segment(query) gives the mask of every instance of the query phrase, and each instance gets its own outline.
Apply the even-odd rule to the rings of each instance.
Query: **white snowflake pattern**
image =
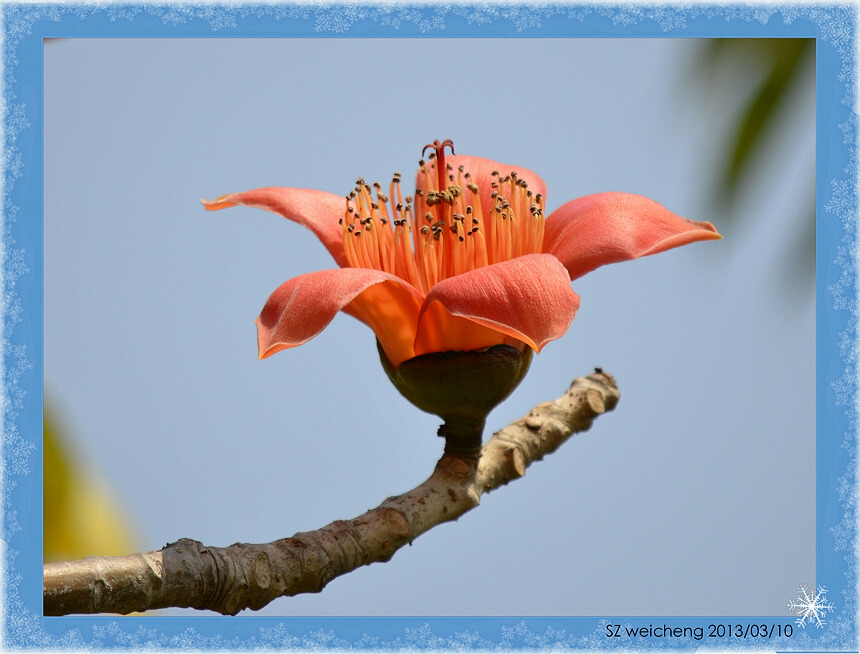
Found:
[[[798,587],[798,597],[794,600],[790,600],[788,603],[789,610],[795,611],[799,617],[795,621],[798,626],[805,628],[807,618],[811,624],[814,619],[817,628],[822,628],[825,622],[823,615],[834,610],[834,605],[826,600],[827,589],[819,585],[816,592],[810,592],[809,587],[804,584]]]

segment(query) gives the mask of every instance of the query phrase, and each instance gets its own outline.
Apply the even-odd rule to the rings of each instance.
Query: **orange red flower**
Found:
[[[581,303],[569,282],[602,265],[633,259],[697,241],[722,238],[710,223],[686,220],[645,197],[621,193],[602,193],[570,201],[545,217],[546,187],[541,178],[529,170],[477,157],[454,155],[451,141],[433,142],[428,160],[420,163],[414,196],[403,196],[398,172],[387,188],[359,179],[347,198],[316,190],[271,187],[223,196],[203,203],[208,211],[240,205],[265,209],[312,229],[340,267],[305,274],[285,282],[271,295],[257,321],[260,358],[302,344],[319,334],[340,310],[370,326],[393,370],[411,358],[430,353],[479,350],[502,344],[539,352],[547,343],[565,334]]]

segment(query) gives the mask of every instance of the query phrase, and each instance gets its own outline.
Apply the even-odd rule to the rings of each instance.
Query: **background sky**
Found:
[[[488,434],[565,391],[571,380],[599,366],[617,376],[620,405],[516,482],[484,497],[479,508],[424,535],[385,564],[374,564],[332,581],[321,594],[276,600],[261,615],[785,615],[799,583],[815,585],[815,299],[813,281],[791,273],[802,204],[814,185],[815,81],[811,70],[779,128],[781,135],[756,159],[754,174],[730,221],[710,203],[727,129],[752,87],[729,76],[706,78],[696,62],[701,42],[690,39],[100,39],[52,40],[45,45],[44,211],[46,391],[77,440],[79,456],[107,479],[136,525],[140,550],[156,549],[183,536],[212,545],[270,541],[354,517],[427,479],[442,451],[437,418],[414,408],[388,383],[370,329],[341,314],[316,340],[258,362],[254,321],[269,294],[288,278],[334,265],[313,234],[271,213],[241,208],[205,213],[198,199],[269,185],[308,187],[346,195],[358,176],[387,183],[395,170],[410,181],[425,143],[450,137],[458,151],[531,168],[547,181],[549,211],[575,197],[603,191],[639,192],[691,219],[713,221],[726,238],[598,270],[573,283],[583,302],[569,334],[546,347],[516,392],[488,417]]]

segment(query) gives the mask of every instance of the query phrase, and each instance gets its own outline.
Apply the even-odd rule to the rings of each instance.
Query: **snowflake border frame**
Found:
[[[807,619],[818,628],[823,628],[826,621],[823,615],[834,610],[834,604],[826,600],[827,588],[819,585],[815,591],[811,591],[807,585],[803,584],[798,587],[798,597],[788,602],[789,610],[794,611],[798,616],[795,622],[800,628],[805,628]]]
[[[572,35],[623,36],[644,31],[654,36],[685,36],[728,31],[769,36],[804,22],[812,28],[821,49],[827,49],[835,63],[827,73],[842,90],[839,129],[843,136],[843,174],[819,180],[819,214],[831,214],[843,229],[834,253],[824,252],[836,282],[817,290],[825,311],[840,324],[839,357],[844,369],[840,377],[819,385],[819,397],[842,410],[844,439],[838,479],[824,493],[837,495],[843,512],[839,523],[821,526],[833,543],[828,556],[844,555],[844,565],[829,565],[845,578],[825,581],[839,588],[844,602],[822,633],[788,641],[785,645],[819,648],[856,649],[856,570],[853,556],[856,549],[857,304],[856,73],[856,15],[848,8],[836,6],[691,6],[682,8],[665,5],[584,6],[572,5],[282,5],[181,5],[6,4],[3,9],[4,102],[3,281],[3,489],[4,593],[3,634],[6,645],[19,649],[191,649],[460,650],[606,650],[605,621],[583,617],[581,624],[555,620],[513,618],[483,621],[481,625],[456,620],[398,619],[381,631],[353,621],[347,626],[323,622],[299,629],[283,621],[264,619],[251,629],[207,625],[197,620],[180,621],[186,629],[168,628],[152,622],[80,619],[57,619],[49,626],[39,612],[41,601],[26,582],[33,575],[20,561],[23,539],[30,527],[22,505],[38,464],[38,443],[29,435],[41,426],[40,370],[39,304],[22,289],[21,281],[39,277],[30,251],[19,243],[26,242],[21,182],[32,165],[20,144],[39,128],[40,115],[21,99],[21,84],[36,71],[20,49],[64,21],[104,25],[117,34],[152,23],[160,33],[181,35],[234,34],[259,21],[275,29],[288,25],[319,36],[408,33],[418,36],[503,33],[513,36],[539,33],[549,22],[565,22]],[[696,646],[696,642],[676,642],[677,648]]]

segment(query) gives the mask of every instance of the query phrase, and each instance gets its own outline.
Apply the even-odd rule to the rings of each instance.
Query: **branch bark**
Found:
[[[260,545],[238,543],[225,548],[209,547],[197,541],[184,538],[159,550],[120,557],[92,557],[77,561],[45,564],[44,569],[43,598],[45,615],[137,612],[168,607],[192,607],[233,615],[246,608],[259,609],[278,597],[321,591],[328,582],[359,567],[391,559],[396,551],[436,525],[451,521],[478,505],[482,495],[523,476],[528,465],[554,451],[573,434],[589,429],[595,417],[614,408],[621,396],[612,376],[597,368],[591,376],[575,379],[567,393],[554,401],[540,404],[527,415],[499,431],[483,447],[480,454],[470,458],[443,455],[429,479],[411,491],[385,500],[381,505],[350,521],[340,520],[314,531]]]

